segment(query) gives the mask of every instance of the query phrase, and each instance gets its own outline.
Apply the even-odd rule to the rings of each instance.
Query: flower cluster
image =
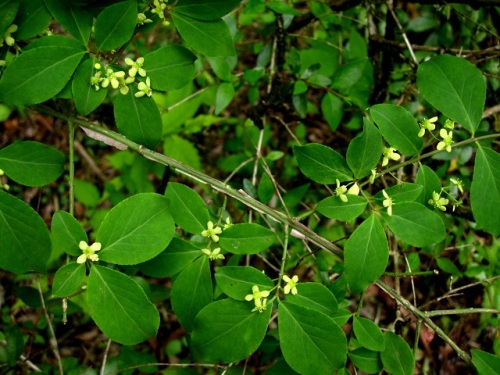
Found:
[[[219,226],[215,226],[213,222],[209,221],[207,224],[207,229],[202,231],[201,235],[208,238],[214,242],[219,242],[219,237],[218,235],[222,233],[223,229]],[[209,248],[205,248],[200,250],[212,261],[219,259],[225,259],[224,255],[220,253],[221,249],[216,247],[213,251]],[[230,218],[228,217],[224,226],[224,230],[232,226]]]
[[[80,263],[84,263],[88,260],[93,261],[98,261],[99,259],[98,255],[94,253],[100,250],[101,250],[101,243],[97,242],[96,242],[90,246],[84,241],[80,241],[79,243],[79,247],[83,252],[84,253],[77,258],[77,263],[82,264]]]
[[[258,311],[261,313],[267,308],[267,297],[269,296],[270,292],[271,291],[260,291],[258,285],[254,285],[252,288],[252,294],[249,294],[245,296],[245,301],[250,301],[254,300],[255,307],[251,310],[253,311],[251,312]]]
[[[152,20],[147,18],[147,16],[143,13],[138,13],[137,16],[137,25],[141,26],[148,23],[152,23],[153,22]]]
[[[437,145],[437,149],[441,150],[445,149],[447,152],[451,152],[452,147],[450,146],[454,143],[452,138],[453,136],[452,130],[454,129],[455,125],[454,121],[448,119],[445,121],[444,128],[440,129],[439,134],[442,139]],[[420,130],[418,134],[419,137],[423,137],[427,129],[432,136],[432,131],[435,130],[436,126],[435,124],[439,117],[435,116],[430,119],[424,119],[420,124]]]
[[[126,95],[129,93],[129,87],[128,85],[134,82],[137,74],[142,77],[146,77],[146,82],[140,81],[137,86],[138,90],[134,95],[135,97],[139,98],[143,96],[152,96],[152,91],[150,83],[150,78],[146,76],[146,72],[142,66],[144,63],[144,57],[140,57],[135,61],[130,58],[125,58],[125,64],[130,66],[127,77],[125,71],[116,71],[109,67],[103,68],[100,63],[96,63],[94,67],[96,70],[95,75],[91,77],[90,82],[97,92],[101,88],[99,87],[106,88],[110,86],[114,89],[119,89],[121,94]]]

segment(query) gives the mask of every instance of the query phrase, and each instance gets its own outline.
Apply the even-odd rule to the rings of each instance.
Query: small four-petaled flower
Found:
[[[283,279],[287,284],[284,287],[284,293],[289,295],[290,291],[294,296],[298,293],[297,286],[296,286],[299,280],[298,276],[296,275],[295,275],[291,278],[284,274]]]
[[[150,86],[150,79],[148,76],[146,79],[146,82],[139,82],[138,86],[138,90],[140,90],[133,95],[138,98],[146,95],[148,97],[152,95],[152,90]]]
[[[446,207],[445,207],[449,202],[449,200],[445,198],[441,198],[439,193],[438,193],[434,191],[432,195],[432,199],[429,200],[428,203],[436,208],[440,209],[442,211],[446,211]]]
[[[387,193],[384,189],[382,192],[382,193],[385,199],[383,201],[383,206],[387,208],[387,212],[389,216],[392,216],[392,206],[394,205],[393,200]]]
[[[395,161],[399,160],[401,156],[396,152],[397,150],[391,147],[384,147],[383,150],[383,155],[382,166],[386,166],[388,164],[389,160],[393,160]]]
[[[430,132],[434,130],[435,128],[435,124],[434,124],[438,119],[437,115],[436,117],[432,117],[431,119],[424,119],[420,124],[420,130],[418,134],[418,137],[423,137],[425,133],[426,130],[430,131]]]
[[[206,248],[205,248],[201,250],[201,251],[208,256],[211,261],[218,259],[225,259],[224,255],[220,254],[221,248],[215,248],[215,249],[211,251],[210,249]]]
[[[346,195],[347,191],[347,187],[342,185],[340,185],[340,181],[337,178],[336,181],[337,186],[335,190],[335,194],[341,199],[341,201],[345,203],[348,202],[348,198]]]
[[[463,194],[463,181],[460,179],[456,178],[450,178],[451,183],[457,186],[458,190]]]
[[[441,129],[439,134],[443,140],[438,143],[437,148],[439,150],[443,150],[444,148],[447,152],[451,152],[451,144],[454,143],[452,137],[453,136],[452,131],[447,132],[446,129]]]
[[[250,301],[254,300],[255,307],[252,309],[252,313],[254,311],[264,312],[262,311],[266,310],[267,298],[271,292],[267,291],[260,291],[258,285],[254,285],[252,288],[252,294],[249,294],[245,296],[245,301]]]
[[[129,76],[131,77],[135,77],[138,72],[140,76],[145,77],[146,77],[146,71],[141,67],[144,63],[144,57],[140,57],[135,61],[130,58],[126,57],[124,61],[125,61],[125,64],[131,67],[128,72]]]
[[[79,247],[83,252],[84,253],[77,258],[77,263],[84,263],[88,260],[93,261],[98,261],[99,259],[98,255],[94,253],[100,250],[101,250],[101,243],[97,242],[96,242],[90,246],[84,241],[80,241],[79,243]]]
[[[210,238],[215,242],[219,242],[219,236],[217,235],[222,233],[222,229],[219,227],[214,227],[214,223],[210,220],[207,224],[207,229],[202,231],[201,234],[202,236]]]

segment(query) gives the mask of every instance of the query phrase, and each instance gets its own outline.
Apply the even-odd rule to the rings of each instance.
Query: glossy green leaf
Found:
[[[394,204],[391,217],[384,211],[380,211],[392,232],[401,240],[412,246],[421,247],[427,246],[441,241],[445,238],[446,234],[444,223],[437,213],[428,209],[424,206],[415,202],[403,202]]]
[[[176,13],[181,13],[184,15],[203,20],[215,20],[219,19],[227,14],[237,6],[242,0],[180,0],[176,3],[175,10]]]
[[[20,5],[20,1],[16,0],[4,0],[0,2],[0,14],[2,14],[2,17],[0,17],[0,35],[4,35],[10,25],[13,24]]]
[[[347,100],[351,101],[358,106],[364,112],[369,105],[369,98],[373,91],[374,80],[373,77],[373,67],[369,58],[364,58],[362,59],[358,59],[348,62],[336,70],[332,78],[332,88],[339,91]]]
[[[200,249],[188,242],[178,238],[173,238],[165,250],[155,257],[144,263],[139,264],[137,266],[142,272],[148,276],[158,278],[162,278],[171,276],[179,272],[189,265],[198,257],[202,254]]]
[[[4,71],[0,83],[0,101],[5,103],[18,104],[35,104],[43,102],[51,98],[61,91],[67,83],[77,67],[85,52],[83,49],[77,49],[73,47],[63,46],[56,47],[42,47],[28,50],[15,59]]]
[[[56,180],[64,171],[65,156],[61,151],[38,142],[28,141],[21,141],[10,145],[0,150],[0,167],[7,175],[11,179],[25,186],[41,186],[46,185]]]
[[[327,315],[332,316],[336,314],[338,310],[338,303],[332,292],[322,284],[309,282],[307,283],[299,283],[297,285],[298,294],[294,295],[290,293],[286,296],[286,300],[291,303],[308,308],[318,311]]]
[[[173,182],[169,182],[165,194],[168,199],[171,212],[177,225],[186,231],[195,234],[200,234],[203,230],[207,229],[207,224],[209,220],[209,214],[205,203],[198,193],[183,184]]]
[[[148,148],[153,149],[157,146],[161,139],[162,131],[162,121],[158,107],[153,98],[146,96],[138,98],[134,96],[134,89],[130,89],[126,95],[119,93],[114,100],[114,114],[117,126],[120,131],[130,139]]]
[[[274,284],[270,278],[255,268],[247,266],[227,266],[216,269],[215,277],[218,287],[228,296],[236,300],[242,301],[245,300],[245,296],[252,293],[252,286],[257,285],[261,291],[270,290],[274,287]]]
[[[303,146],[294,146],[293,151],[300,169],[304,175],[316,182],[326,184],[335,184],[337,179],[344,181],[352,179],[352,174],[344,158],[339,153],[328,147],[320,144],[312,143]]]
[[[349,221],[357,217],[363,213],[367,204],[367,200],[363,197],[350,194],[348,196],[348,202],[344,202],[337,196],[328,197],[320,201],[317,206],[317,211],[326,217],[343,221]]]
[[[382,137],[379,131],[370,120],[363,118],[364,129],[363,132],[358,134],[349,144],[346,156],[347,163],[353,172],[355,177],[359,179],[370,175],[372,169],[376,167],[380,160],[382,153]]]
[[[340,124],[344,113],[343,101],[337,96],[327,92],[324,96],[321,102],[321,110],[325,119],[332,130],[336,130]]]
[[[30,272],[46,272],[46,265],[51,253],[51,244],[49,232],[43,220],[29,205],[0,189],[0,268],[13,273],[22,274]]]
[[[41,33],[48,27],[51,17],[51,15],[47,9],[43,0],[22,0],[14,23],[19,27],[15,35],[15,40],[26,40],[36,36],[36,35]]]
[[[190,47],[207,56],[230,56],[235,55],[234,45],[227,25],[224,21],[220,19],[208,21],[199,20],[178,12],[173,12],[172,16],[175,26],[182,37]]]
[[[375,323],[368,319],[361,317],[355,316],[353,320],[353,326],[354,332],[358,341],[361,345],[367,349],[380,352],[385,350],[384,337],[380,328]]]
[[[76,71],[72,81],[72,93],[77,111],[82,115],[86,116],[98,107],[104,100],[107,94],[108,90],[101,87],[97,90],[91,84],[91,79],[96,73],[95,65],[99,60],[93,58],[86,60],[80,64]]]
[[[234,98],[235,94],[235,90],[233,85],[228,82],[222,82],[217,88],[215,100],[215,115],[219,115],[231,102]]]
[[[106,7],[99,15],[96,20],[94,27],[94,36],[97,47],[100,50],[108,51],[119,47],[129,41],[133,34],[137,23],[137,2],[134,0],[127,0]]]
[[[349,357],[351,361],[356,367],[365,372],[369,374],[377,374],[382,370],[383,366],[381,359],[380,353],[375,351],[369,350],[363,347],[361,347],[349,352]]]
[[[259,225],[254,223],[250,224],[239,224],[233,225],[227,229],[226,228],[220,236],[220,241],[219,243],[222,249],[235,254],[256,254],[270,247],[275,240],[276,236],[274,232]]]
[[[52,245],[54,251],[59,254],[66,253],[73,256],[78,256],[82,254],[82,250],[79,247],[79,241],[88,241],[86,232],[78,221],[71,215],[67,212],[63,211],[58,211],[53,215],[51,223]]]
[[[265,335],[272,310],[269,306],[263,313],[252,312],[252,303],[236,301],[229,299],[224,299],[210,304],[200,311],[195,320],[191,343],[191,349],[196,360],[206,363],[233,363],[243,360],[257,350]]]
[[[91,269],[87,286],[87,302],[91,316],[99,328],[112,340],[124,345],[134,345],[156,336],[159,326],[159,314],[154,305],[150,302],[141,286],[124,274],[114,270],[93,264]]]
[[[152,193],[141,193],[122,201],[108,212],[100,225],[96,240],[102,244],[102,249],[99,253],[99,259],[112,263],[123,265],[131,265],[141,263],[153,258],[165,249],[173,237],[175,229],[175,225],[169,210],[167,199],[160,195]]]
[[[423,146],[423,139],[417,136],[420,129],[415,119],[409,111],[402,107],[391,104],[378,104],[370,107],[370,114],[379,128],[381,133],[388,143],[402,154],[409,156],[417,154]]]
[[[265,375],[299,375],[298,373],[293,370],[292,369],[286,362],[283,357],[281,357],[275,362],[266,370]]]
[[[476,368],[479,375],[500,375],[500,356],[496,355],[480,350],[476,349],[472,349],[471,352],[472,358],[472,362]]]
[[[415,182],[418,184],[423,186],[423,190],[419,196],[417,201],[425,205],[428,205],[428,201],[432,198],[433,192],[441,192],[441,184],[440,179],[434,171],[429,167],[425,165],[420,164],[419,169],[416,176]]]
[[[392,332],[387,332],[384,337],[385,349],[381,354],[381,358],[385,369],[392,375],[413,375],[414,371],[414,358],[411,349],[404,339]]]
[[[176,90],[181,88],[191,82],[194,77],[195,73],[194,61],[197,59],[195,55],[187,49],[178,45],[169,45],[160,48],[146,55],[144,59],[143,68],[146,70],[147,76],[151,78],[151,86],[157,90]]]
[[[83,9],[65,0],[45,0],[45,4],[56,20],[71,34],[85,45],[87,45],[90,36],[93,23],[93,16]]]
[[[393,203],[410,202],[416,201],[419,197],[423,190],[423,186],[419,184],[409,183],[401,183],[386,189],[384,189],[388,196],[392,199]],[[383,194],[382,189],[373,197],[377,200],[382,201],[386,199]]]
[[[304,375],[331,374],[344,366],[346,360],[347,346],[347,341],[344,333],[334,320],[323,313],[288,302],[280,302],[278,308],[279,334],[281,349],[285,359],[292,369]]]
[[[204,256],[196,260],[183,270],[176,278],[172,288],[171,297],[172,307],[181,325],[188,331],[192,331],[195,324],[195,318],[202,309],[213,301],[213,289],[208,257]]]
[[[356,229],[345,243],[344,250],[345,273],[351,291],[355,294],[359,293],[365,290],[367,286],[377,280],[385,270],[387,266],[389,251],[387,239],[383,227],[375,214],[373,214],[360,225]]]
[[[84,263],[79,264],[77,263],[70,263],[63,266],[55,273],[53,282],[52,287],[52,295],[56,297],[67,297],[81,290],[82,284],[86,275],[86,267]]]
[[[500,235],[500,154],[489,148],[478,145],[475,162],[473,178],[471,188],[471,203],[473,216],[477,223],[487,231],[494,235]]]
[[[459,123],[467,129],[474,133],[480,123],[484,107],[486,94],[486,83],[481,71],[465,59],[454,56],[446,55],[439,55],[419,65],[417,72],[417,83],[420,90],[425,99],[437,109],[449,118]]]

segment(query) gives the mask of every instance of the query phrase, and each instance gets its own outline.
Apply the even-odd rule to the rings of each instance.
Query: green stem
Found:
[[[430,327],[435,331],[437,335],[441,337],[445,342],[449,344],[466,363],[468,366],[473,368],[473,365],[470,356],[463,350],[436,324],[432,320],[427,314],[429,312],[423,312],[414,306],[407,300],[401,296],[394,290],[381,281],[377,281],[376,284],[378,286],[408,310],[419,320],[423,320]]]
[[[75,172],[74,163],[74,125],[72,121],[69,121],[69,179],[69,211],[70,215],[74,216],[74,177]]]
[[[422,320],[418,320],[416,326],[415,336],[414,343],[413,353],[414,359],[414,363],[418,362],[417,361],[418,350],[420,334],[421,330]]]
[[[435,275],[439,274],[439,270],[435,270],[431,271],[411,272],[401,272],[397,273],[393,272],[384,272],[383,276],[399,277],[403,277],[420,276],[431,275]]]
[[[289,229],[288,224],[285,224],[284,229],[284,236],[283,253],[282,257],[281,268],[279,274],[276,291],[275,298],[277,298],[278,300],[281,283],[285,270],[285,266],[288,254]]]
[[[500,310],[491,308],[465,308],[461,309],[453,309],[443,310],[429,311],[423,312],[425,316],[430,317],[449,315],[461,315],[477,313],[483,313],[500,314]]]

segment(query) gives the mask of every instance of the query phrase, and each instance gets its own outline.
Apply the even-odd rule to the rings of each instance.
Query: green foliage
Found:
[[[104,1],[0,0],[0,118],[4,123],[0,153],[0,266],[5,272],[0,361],[4,373],[33,371],[69,373],[125,373],[158,371],[157,360],[182,365],[163,372],[193,374],[213,365],[215,372],[283,374],[348,374],[351,369],[368,373],[410,374],[438,362],[419,346],[435,348],[431,335],[418,339],[428,328],[457,353],[448,363],[463,363],[481,374],[496,373],[500,344],[491,327],[498,327],[500,255],[500,164],[495,94],[499,87],[494,47],[496,10],[491,7],[475,9],[465,4],[434,5],[410,3],[407,8],[315,1],[293,2],[253,0]],[[83,343],[89,355],[59,353],[56,345],[72,345],[77,326],[79,333],[101,331],[113,344]],[[449,332],[467,324],[465,319],[448,319],[450,314],[478,313],[474,338],[453,336]],[[464,297],[459,290],[474,286],[475,300]],[[393,29],[396,23],[406,34]]]

